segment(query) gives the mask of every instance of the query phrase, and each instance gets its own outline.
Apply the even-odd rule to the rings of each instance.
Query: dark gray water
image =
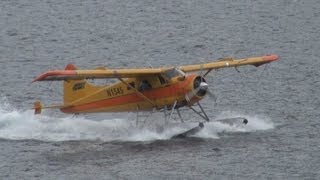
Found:
[[[320,5],[318,1],[282,0],[206,1],[103,1],[99,0],[91,1],[42,1],[2,0],[0,4],[0,107],[0,179],[320,179],[320,137],[319,133],[320,81],[319,58],[320,42]],[[280,60],[267,66],[239,68],[240,73],[233,69],[225,69],[214,72],[208,79],[211,89],[218,97],[216,106],[208,97],[202,102],[212,119],[242,115],[249,119],[249,127],[232,127],[213,122],[207,126],[203,132],[194,138],[169,140],[170,135],[183,129],[183,127],[169,129],[162,135],[147,129],[140,130],[130,127],[134,114],[103,114],[74,117],[65,115],[57,111],[47,111],[42,115],[35,117],[30,109],[35,100],[40,100],[47,104],[61,101],[61,83],[30,83],[35,76],[49,69],[62,68],[71,62],[82,68],[93,68],[97,66],[119,67],[160,66],[188,64],[229,56],[238,58],[263,55],[273,53],[280,55]],[[186,112],[183,116],[190,116],[193,121],[198,121],[191,112]],[[151,121],[162,120],[161,115],[155,115]],[[48,86],[56,91],[49,91]]]

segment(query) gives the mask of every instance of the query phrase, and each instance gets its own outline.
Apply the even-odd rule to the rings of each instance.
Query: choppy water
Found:
[[[29,1],[0,1],[0,112],[0,179],[320,179],[320,137],[319,132],[320,82],[319,58],[320,3],[315,0],[306,1],[250,0],[229,2],[225,1],[124,1]],[[206,125],[204,131],[192,138],[169,140],[172,135],[196,124],[198,118],[188,111],[184,115],[193,121],[187,124],[166,129],[163,133],[158,133],[151,128],[138,129],[133,127],[135,114],[97,114],[73,117],[54,111],[47,111],[39,116],[34,116],[30,109],[34,100],[40,100],[46,104],[61,101],[61,83],[30,83],[35,76],[49,69],[60,68],[71,62],[82,68],[92,68],[103,65],[113,67],[161,66],[188,64],[229,56],[241,58],[251,56],[273,53],[280,55],[280,60],[267,66],[239,68],[240,73],[233,69],[226,69],[213,72],[207,80],[218,99],[216,105],[208,98],[202,102],[211,119],[245,116],[250,120],[247,127],[230,126],[214,121]],[[162,117],[158,113],[150,121],[163,121]],[[55,90],[49,92],[48,87]]]

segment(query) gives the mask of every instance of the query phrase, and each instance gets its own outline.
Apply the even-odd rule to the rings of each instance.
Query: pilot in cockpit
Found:
[[[148,81],[146,80],[142,80],[139,87],[139,91],[144,91],[152,88],[152,87]]]

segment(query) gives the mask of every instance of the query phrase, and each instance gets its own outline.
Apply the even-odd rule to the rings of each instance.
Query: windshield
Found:
[[[175,68],[171,68],[173,69],[170,69],[164,72],[163,74],[167,79],[171,79],[175,77],[180,77],[178,76],[182,77],[180,76],[185,76],[185,73],[181,71],[182,70]]]

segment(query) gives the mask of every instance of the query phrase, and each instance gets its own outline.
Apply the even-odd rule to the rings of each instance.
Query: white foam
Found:
[[[233,111],[224,111],[215,118],[217,119],[221,119],[239,117],[243,117],[247,119],[248,119],[249,123],[246,125],[240,126],[234,125],[236,126],[231,126],[231,131],[238,130],[238,131],[251,132],[263,130],[266,130],[274,128],[274,124],[269,117],[261,115],[244,114],[244,113]]]
[[[242,113],[230,111],[226,111],[219,114],[216,118],[216,120],[219,119],[225,119],[237,117],[243,117],[247,119],[249,121],[247,125],[245,125],[240,122],[241,123],[229,124],[222,122],[224,121],[213,121],[205,124],[203,130],[196,134],[195,137],[206,138],[219,138],[219,133],[223,133],[225,132],[229,133],[236,132],[252,132],[271,129],[275,127],[272,121],[267,117],[259,115],[247,115]]]
[[[159,133],[151,126],[141,128],[135,127],[135,122],[131,120],[114,118],[97,121],[88,119],[81,117],[66,116],[61,118],[48,116],[44,114],[35,116],[32,110],[22,111],[16,110],[10,106],[8,102],[2,98],[0,104],[0,138],[19,140],[22,139],[33,139],[47,141],[87,140],[116,141],[150,141],[162,139],[168,139],[177,134],[185,131],[198,125],[195,123],[178,124],[167,127],[163,132]],[[248,132],[273,128],[273,125],[271,121],[264,117],[263,118],[256,116],[243,116],[249,118],[249,123],[245,126],[234,126],[218,122],[214,122],[206,123],[204,129],[197,134],[196,137],[207,138],[219,138],[218,133],[223,132]],[[243,115],[236,113],[227,112],[218,116],[225,118]]]

